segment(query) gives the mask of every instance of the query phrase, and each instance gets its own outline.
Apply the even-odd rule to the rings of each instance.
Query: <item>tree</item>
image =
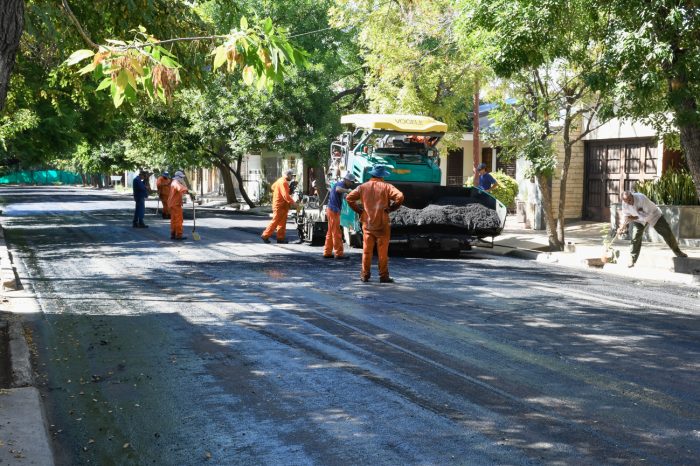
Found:
[[[0,6],[0,113],[4,109],[10,77],[14,66],[16,53],[19,45],[24,23],[24,0],[4,0]]]
[[[565,209],[568,175],[573,146],[608,118],[612,107],[609,100],[593,88],[591,78],[600,59],[601,19],[590,11],[585,0],[542,3],[535,0],[495,0],[489,3],[466,1],[464,10],[470,21],[470,27],[462,29],[467,36],[475,33],[474,25],[488,32],[483,36],[486,60],[498,76],[508,80],[502,92],[515,99],[501,106],[493,113],[497,123],[491,138],[504,149],[503,156],[524,157],[531,163],[531,170],[541,190],[550,246],[556,250],[563,250],[564,244]],[[552,146],[555,138],[560,138],[564,151],[564,158],[560,174],[558,209],[554,213],[551,185],[556,163],[556,155]]]
[[[589,14],[595,13],[605,17],[605,34],[603,54],[593,83],[602,91],[611,93],[618,105],[616,109],[619,116],[639,119],[654,124],[660,132],[679,132],[681,146],[700,198],[700,111],[698,104],[700,93],[700,10],[696,2],[681,0],[652,0],[641,2],[630,0],[616,0],[606,1],[596,0],[589,3]]]
[[[338,0],[333,12],[334,23],[339,26],[355,28],[366,71],[366,94],[371,111],[386,113],[408,113],[427,114],[446,122],[452,131],[452,136],[460,134],[468,128],[467,111],[470,107],[477,77],[487,73],[480,61],[477,53],[470,49],[471,44],[459,43],[455,27],[459,12],[452,0],[427,0],[419,2],[408,0],[386,2]]]

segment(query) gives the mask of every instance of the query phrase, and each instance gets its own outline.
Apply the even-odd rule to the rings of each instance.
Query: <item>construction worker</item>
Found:
[[[384,165],[376,164],[369,173],[371,177],[369,181],[361,185],[349,193],[346,198],[349,207],[359,214],[362,223],[363,235],[363,250],[361,274],[360,278],[362,282],[368,282],[371,276],[370,271],[374,247],[376,243],[377,248],[380,283],[391,283],[395,281],[389,276],[388,261],[388,252],[390,237],[390,224],[389,213],[399,208],[404,200],[404,195],[395,187],[383,180],[390,173]],[[356,203],[361,200],[361,207]]]
[[[149,175],[147,171],[141,170],[138,175],[134,178],[132,183],[133,195],[135,202],[135,210],[133,220],[133,228],[148,228],[148,226],[144,223],[145,209],[145,201],[148,196],[150,191],[145,180],[147,179]]]
[[[288,214],[290,207],[297,207],[290,194],[289,183],[294,175],[292,168],[285,171],[284,175],[274,182],[271,188],[273,195],[272,201],[273,217],[268,226],[261,235],[261,239],[266,243],[270,243],[270,238],[276,230],[276,235],[277,243],[282,244],[286,244],[289,242],[285,239],[286,233],[286,226]]]
[[[644,194],[627,190],[622,193],[622,214],[625,220],[622,225],[618,228],[617,235],[621,234],[625,232],[628,224],[632,224],[632,234],[628,267],[634,267],[640,253],[644,231],[649,224],[664,240],[677,257],[688,257],[687,254],[681,251],[677,241],[668,223],[659,207],[650,200]]]
[[[355,181],[355,176],[351,173],[347,173],[342,180],[332,184],[330,189],[329,200],[326,212],[328,230],[326,236],[323,257],[331,259],[334,258],[333,252],[335,252],[335,258],[340,260],[349,258],[343,254],[343,248],[340,223],[340,213],[342,205],[343,196],[351,191],[352,186]]]
[[[183,235],[183,195],[189,194],[194,202],[194,195],[189,192],[185,180],[185,174],[181,171],[176,171],[172,179],[170,186],[169,195],[167,203],[170,215],[170,221],[171,239],[176,240],[183,240],[188,238]]]
[[[156,186],[159,197],[162,205],[162,219],[170,219],[168,204],[168,199],[169,197],[171,180],[168,172],[163,172],[160,177],[156,180]]]

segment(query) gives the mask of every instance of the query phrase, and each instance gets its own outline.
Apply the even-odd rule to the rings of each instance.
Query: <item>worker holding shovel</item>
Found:
[[[170,190],[167,204],[169,209],[170,217],[170,221],[171,239],[176,240],[183,240],[188,238],[183,236],[183,195],[190,194],[185,181],[185,174],[181,171],[177,171],[173,176],[170,186]],[[190,195],[194,202],[194,194]]]

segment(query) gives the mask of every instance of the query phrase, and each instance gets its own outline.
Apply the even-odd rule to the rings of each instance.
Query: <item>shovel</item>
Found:
[[[201,240],[200,234],[196,232],[196,213],[195,202],[194,198],[192,198],[193,214],[193,223],[192,236],[193,240],[197,241]]]

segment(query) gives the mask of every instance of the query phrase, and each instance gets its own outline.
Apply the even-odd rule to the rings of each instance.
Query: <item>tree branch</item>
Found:
[[[83,39],[91,48],[95,49],[99,49],[99,47],[88,35],[80,23],[73,13],[67,1],[68,0],[62,0],[62,6],[70,20],[76,28]]]
[[[364,89],[364,84],[361,84],[357,86],[349,89],[344,90],[336,94],[331,100],[332,103],[336,102],[342,98],[349,95],[354,95],[361,94]]]

